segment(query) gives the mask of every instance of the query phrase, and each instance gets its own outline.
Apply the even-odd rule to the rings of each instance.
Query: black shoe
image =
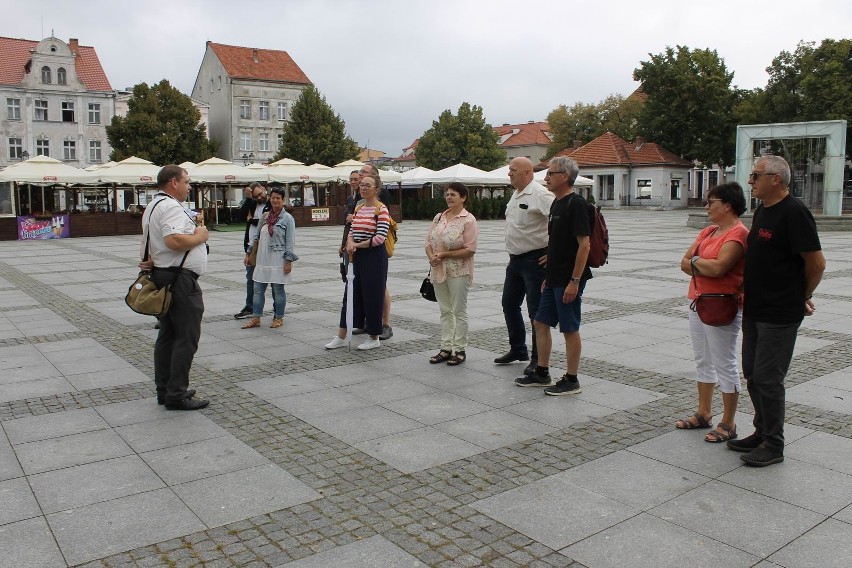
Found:
[[[549,374],[549,371],[545,371],[543,375],[535,371],[531,374],[515,379],[515,385],[523,387],[546,387],[552,385],[552,380]]]
[[[529,354],[525,352],[521,352],[510,351],[503,355],[494,359],[494,363],[499,364],[506,364],[511,363],[515,361],[529,361]]]
[[[251,317],[253,314],[253,309],[249,307],[244,307],[241,311],[233,316],[236,319],[243,319]]]
[[[382,333],[377,337],[381,340],[384,341],[389,339],[393,336],[393,332],[391,326],[387,325],[382,325]]]
[[[761,444],[762,440],[756,433],[754,433],[747,437],[739,439],[732,439],[727,442],[727,447],[733,451],[744,452],[750,452],[757,448]]]
[[[161,327],[161,325],[159,321],[157,321],[154,326],[154,329],[160,329]]]
[[[564,375],[556,384],[545,389],[544,391],[546,395],[557,396],[577,394],[581,392],[580,384],[578,380],[571,381]]]
[[[157,397],[157,401],[158,405],[164,405],[165,403],[165,396],[163,395],[158,394]],[[193,396],[197,393],[195,389],[188,389],[186,392],[186,397],[188,398]]]
[[[352,333],[352,335],[358,335],[365,334],[366,332],[366,330],[362,328],[353,328]]]
[[[176,402],[165,402],[165,408],[169,410],[196,410],[204,408],[208,406],[210,401],[204,399],[186,398]]]
[[[742,455],[740,458],[745,464],[755,467],[763,467],[777,463],[783,462],[784,458],[783,454],[783,450],[773,449],[761,443],[758,447],[747,454]]]
[[[524,375],[529,375],[533,373],[538,365],[537,363],[538,363],[536,358],[531,358],[529,363],[525,369],[524,371]]]

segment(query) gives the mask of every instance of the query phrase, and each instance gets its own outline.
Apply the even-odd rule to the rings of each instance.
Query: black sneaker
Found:
[[[382,333],[377,337],[383,341],[387,340],[393,337],[393,332],[391,326],[387,325],[383,325],[382,329]]]
[[[546,387],[552,384],[552,380],[547,370],[543,375],[535,371],[529,375],[525,375],[522,377],[515,379],[515,385],[523,387]]]
[[[577,394],[581,392],[580,384],[578,380],[571,381],[564,375],[556,384],[545,389],[544,391],[546,395],[557,396]]]
[[[236,319],[243,319],[251,317],[253,315],[253,311],[252,308],[248,307],[244,307],[241,311],[233,316]]]
[[[366,330],[362,328],[353,328],[352,333],[352,335],[358,335],[365,334],[366,332]]]
[[[756,433],[754,433],[747,437],[739,439],[732,439],[727,442],[727,447],[733,451],[744,452],[750,452],[756,449],[761,444],[762,440]]]
[[[767,446],[762,442],[757,448],[746,454],[740,456],[741,461],[748,465],[755,467],[763,467],[774,464],[779,463],[784,461],[783,450],[774,449]]]
[[[532,358],[529,363],[525,369],[523,374],[525,375],[529,375],[533,373],[537,367],[537,360],[536,358]]]

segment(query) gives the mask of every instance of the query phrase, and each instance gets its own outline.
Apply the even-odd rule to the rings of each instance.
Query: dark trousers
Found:
[[[154,351],[155,382],[158,395],[164,396],[166,402],[176,402],[185,398],[189,382],[189,371],[198,346],[201,332],[201,322],[204,310],[202,291],[195,277],[186,272],[176,273],[163,270],[153,269],[151,278],[159,287],[174,280],[172,303],[166,315],[160,318],[160,327]]]
[[[506,269],[502,298],[502,306],[508,332],[511,351],[518,353],[527,353],[525,322],[521,312],[521,305],[525,296],[529,320],[533,321],[538,308],[541,292],[541,287],[545,277],[545,268],[538,263],[539,258],[546,254],[546,249],[539,249],[519,255],[510,255],[510,259]],[[535,332],[532,332],[532,349],[531,358],[537,359]]]
[[[253,278],[254,266],[246,266],[246,299],[244,308],[252,309],[254,300],[254,283]]]
[[[789,324],[778,324],[758,322],[744,317],[742,324],[743,337],[742,350],[743,373],[747,383],[747,389],[754,408],[754,424],[755,432],[767,446],[777,450],[782,450],[784,446],[785,390],[784,381],[791,362],[800,322]]]
[[[357,249],[354,256],[353,265],[354,270],[353,297],[353,327],[365,329],[368,334],[376,336],[382,334],[382,318],[388,267],[388,259],[385,245],[362,249]],[[346,328],[346,307],[347,297],[345,292],[341,311],[340,328]]]

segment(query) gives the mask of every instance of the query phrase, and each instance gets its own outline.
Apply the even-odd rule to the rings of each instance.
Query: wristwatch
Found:
[[[576,278],[578,277],[571,276],[569,283],[579,282],[580,278]]]

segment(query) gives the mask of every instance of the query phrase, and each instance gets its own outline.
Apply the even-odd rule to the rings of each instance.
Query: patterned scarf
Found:
[[[281,212],[284,210],[282,206],[282,209],[276,213],[274,209],[270,210],[267,221],[268,229],[270,237],[274,236],[273,235],[274,225],[276,224],[280,217]]]

